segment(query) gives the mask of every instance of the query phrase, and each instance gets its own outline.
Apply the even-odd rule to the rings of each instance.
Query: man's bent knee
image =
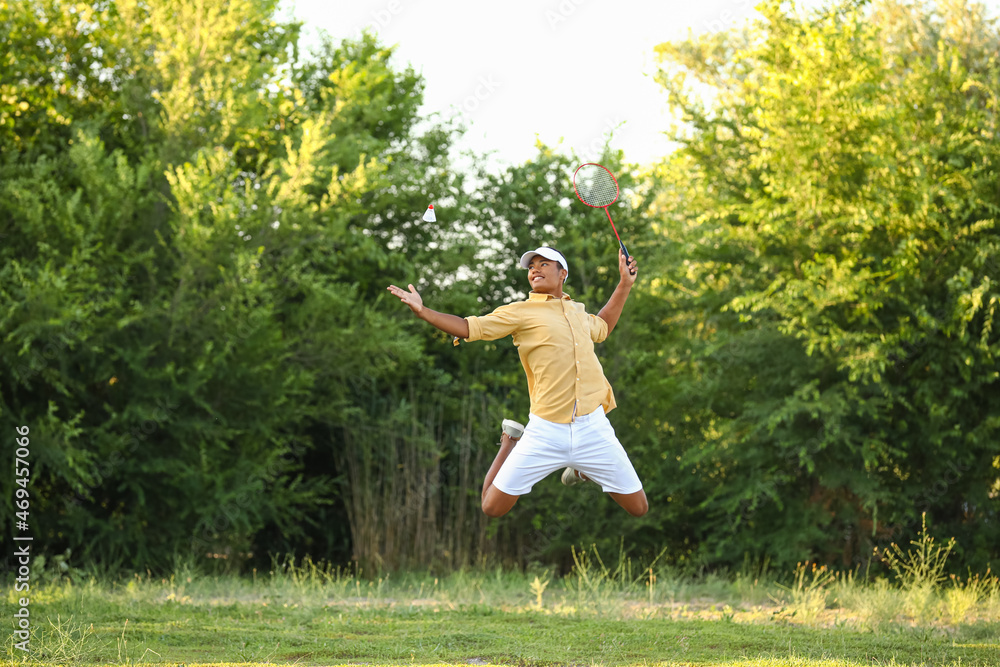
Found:
[[[631,515],[638,518],[645,515],[648,511],[648,502],[644,491],[641,490],[632,494],[623,495],[614,493],[610,494],[619,505]]]
[[[648,511],[648,503],[644,497],[640,502],[631,507],[625,509],[633,516],[638,518],[644,516]]]
[[[493,504],[490,504],[484,501],[482,505],[482,511],[488,516],[492,518],[498,518],[506,514],[510,510],[507,508],[499,507]]]
[[[518,499],[518,496],[507,494],[497,489],[491,485],[483,497],[481,506],[484,513],[488,516],[495,518],[503,516],[511,509]]]

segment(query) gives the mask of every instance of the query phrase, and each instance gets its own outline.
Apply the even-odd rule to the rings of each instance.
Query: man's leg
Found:
[[[648,511],[648,502],[644,490],[640,490],[629,494],[624,494],[609,492],[609,494],[616,502],[633,516],[638,517],[645,515]]]
[[[648,503],[643,489],[630,494],[625,494],[609,492],[609,494],[618,504],[635,517],[640,517],[648,512]],[[577,471],[571,467],[567,467],[562,476],[562,483],[568,486],[572,486],[578,483],[590,481],[584,473]]]
[[[608,491],[608,495],[633,516],[640,517],[648,513],[648,502],[640,481],[631,462],[608,421],[601,407],[592,413],[576,420],[575,425],[575,438],[574,465],[565,469],[562,478],[563,483],[569,486],[591,479],[604,489],[639,489],[633,492]]]
[[[517,439],[511,438],[507,433],[503,433],[501,438],[500,449],[486,476],[483,486],[481,500],[483,512],[491,517],[500,517],[507,513],[516,502],[519,496],[507,494],[493,486],[493,481],[516,444]]]

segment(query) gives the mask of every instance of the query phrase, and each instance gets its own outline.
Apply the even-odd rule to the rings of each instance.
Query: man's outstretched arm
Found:
[[[440,330],[453,336],[464,339],[468,338],[470,334],[468,322],[463,318],[457,316],[435,311],[424,306],[421,297],[412,284],[408,284],[409,292],[391,284],[387,290],[397,297],[413,311],[416,316],[426,321]]]
[[[620,281],[614,292],[607,303],[597,315],[608,324],[608,335],[614,329],[619,319],[629,293],[637,277],[637,263],[634,256],[629,257],[627,263],[624,254],[619,251],[618,255],[619,261]],[[631,270],[635,268],[635,273]]]

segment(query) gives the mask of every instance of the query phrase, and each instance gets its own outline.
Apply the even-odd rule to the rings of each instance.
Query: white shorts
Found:
[[[603,407],[586,416],[578,416],[572,424],[556,423],[531,415],[522,437],[517,442],[492,483],[498,490],[511,495],[528,494],[536,483],[554,471],[570,466],[601,486],[603,491],[624,494],[635,493],[643,488],[635,470],[604,412]]]

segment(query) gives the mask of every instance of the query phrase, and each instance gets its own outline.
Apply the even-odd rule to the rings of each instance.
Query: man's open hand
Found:
[[[420,295],[412,284],[408,284],[409,291],[404,290],[394,285],[390,285],[387,290],[397,297],[412,310],[415,314],[420,315],[423,310],[423,302]]]

